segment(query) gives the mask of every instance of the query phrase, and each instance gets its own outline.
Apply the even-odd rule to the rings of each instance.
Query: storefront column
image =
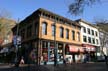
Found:
[[[65,58],[65,48],[66,44],[63,44],[63,61]]]
[[[38,51],[37,58],[38,56],[37,61],[38,65],[40,65],[40,58],[42,54],[41,55],[42,51],[42,44],[41,46],[42,42],[39,38],[38,42],[37,53]]]
[[[56,56],[57,60],[57,65],[58,63],[58,58],[59,60],[58,51],[58,43],[56,43],[56,54],[57,58]]]
[[[48,63],[50,59],[50,42],[48,42]]]

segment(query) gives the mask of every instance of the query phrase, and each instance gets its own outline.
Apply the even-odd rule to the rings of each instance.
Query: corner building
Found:
[[[79,51],[82,51],[81,44],[81,34],[80,29],[81,31],[81,26],[76,22],[63,17],[53,13],[44,9],[40,8],[25,19],[24,20],[20,22],[19,27],[19,35],[21,35],[22,39],[22,47],[29,51],[26,52],[25,50],[27,56],[29,57],[27,58],[32,57],[32,59],[34,55],[36,55],[35,60],[38,64],[44,64],[45,61],[47,65],[48,64],[54,64],[54,56],[56,56],[56,59],[58,64],[63,63],[63,61],[65,58],[70,59],[71,62],[75,62],[75,57],[77,60],[77,56],[75,55],[79,55]],[[15,33],[16,35],[15,31],[18,25],[16,25],[17,26],[13,28],[14,35]],[[54,52],[55,54],[54,50],[57,50],[55,55]],[[33,56],[33,52],[35,53]]]

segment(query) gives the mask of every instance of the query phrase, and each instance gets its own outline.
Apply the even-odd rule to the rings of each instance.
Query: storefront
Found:
[[[42,51],[40,52],[42,52],[40,60],[41,65],[42,64],[54,64],[54,50],[55,50],[54,46],[54,42],[46,41],[42,41]],[[63,44],[59,43],[56,43],[57,48],[56,46],[57,52],[56,54],[57,58],[57,62],[58,64],[63,63]]]
[[[83,58],[83,56],[82,56],[84,51],[82,47],[81,46],[73,45],[66,45],[65,50],[67,60],[69,55],[71,59],[72,60],[69,60],[70,63],[81,62]]]
[[[95,61],[96,59],[96,54],[95,56],[96,51],[96,47],[92,45],[84,44],[82,46],[84,49],[84,53],[87,59],[87,61],[91,62],[89,61]]]

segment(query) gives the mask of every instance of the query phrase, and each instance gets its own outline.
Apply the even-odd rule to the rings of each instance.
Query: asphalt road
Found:
[[[8,65],[1,66],[0,64],[0,71],[108,71],[108,65],[107,67],[105,63],[79,63],[77,64],[72,64],[62,65],[64,64],[60,65],[57,65],[56,67],[52,65],[48,65],[36,66],[37,65],[33,66],[35,65],[29,66],[31,65],[27,66],[22,66],[18,68]]]

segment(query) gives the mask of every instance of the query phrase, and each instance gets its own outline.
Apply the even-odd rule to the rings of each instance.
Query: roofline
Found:
[[[97,29],[99,29],[99,27],[92,24],[82,19],[75,20],[78,22],[82,22],[93,27]]]

